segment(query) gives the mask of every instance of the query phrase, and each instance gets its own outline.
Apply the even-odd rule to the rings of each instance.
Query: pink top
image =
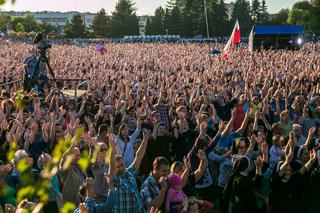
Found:
[[[183,191],[182,189],[177,190],[172,188],[173,187],[170,187],[167,193],[166,201],[165,205],[166,209],[166,212],[170,212],[170,203],[177,202],[182,203],[186,198],[187,200],[187,197]]]

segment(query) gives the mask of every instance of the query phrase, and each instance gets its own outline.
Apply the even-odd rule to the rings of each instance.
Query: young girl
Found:
[[[187,197],[183,191],[182,189],[183,185],[183,182],[179,175],[172,173],[169,177],[169,181],[170,187],[167,193],[166,202],[165,204],[166,210],[167,213],[174,211],[173,209],[176,209],[176,206],[181,204],[183,201],[187,199]]]

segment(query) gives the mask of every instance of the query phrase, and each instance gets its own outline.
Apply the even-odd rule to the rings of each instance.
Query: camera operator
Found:
[[[40,60],[39,64],[37,69],[36,70],[37,60],[37,50],[33,48],[29,51],[30,56],[25,57],[24,62],[23,60],[25,70],[24,77],[24,89],[29,92],[30,92],[33,87],[37,93],[43,91],[43,89],[47,82],[47,76],[44,69],[42,61]]]

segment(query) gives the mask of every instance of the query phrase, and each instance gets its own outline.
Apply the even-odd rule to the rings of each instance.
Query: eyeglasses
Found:
[[[239,146],[238,149],[246,149],[248,147],[246,146]]]

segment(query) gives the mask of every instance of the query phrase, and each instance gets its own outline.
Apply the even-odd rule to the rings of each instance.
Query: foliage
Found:
[[[305,30],[309,31],[310,29],[310,22],[312,6],[308,1],[301,1],[303,2],[298,2],[294,4],[288,16],[288,23],[291,24],[296,24],[304,26]]]
[[[236,0],[236,2],[235,2],[231,20],[233,24],[237,19],[239,22],[240,28],[242,35],[248,35],[252,27],[253,22],[252,21],[250,14],[250,3],[246,0]]]
[[[160,35],[165,34],[165,28],[164,24],[165,10],[161,7],[160,7],[155,10],[154,16],[148,18],[148,22],[149,21],[147,30],[146,30],[148,35]]]
[[[278,13],[270,15],[269,19],[267,23],[270,24],[275,24],[279,25],[283,24],[287,24],[288,17],[290,10],[288,9],[283,9],[278,12]]]
[[[80,14],[74,14],[72,18],[70,24],[68,21],[67,24],[65,26],[65,31],[66,37],[73,38],[81,38],[85,36],[85,26],[83,23],[83,21]]]
[[[134,5],[135,3],[130,0],[119,0],[116,5],[115,10],[112,14],[111,21],[110,20],[111,36],[113,37],[123,38],[125,35],[138,35],[139,33],[139,25],[138,18],[136,15]]]
[[[260,8],[261,6],[259,0],[254,0],[252,1],[251,12],[251,16],[254,23],[259,23],[260,21],[259,19],[261,15],[261,11]]]
[[[213,36],[221,36],[225,35],[230,31],[229,27],[227,11],[226,10],[224,0],[219,0],[221,1],[215,0],[211,0],[208,6],[208,10],[210,27],[210,35]]]
[[[36,20],[32,14],[26,14],[26,15],[19,17],[12,17],[10,24],[10,28],[13,29],[18,32],[36,32],[40,30],[40,22],[36,21]]]
[[[8,29],[7,28],[10,26],[11,18],[10,16],[5,14],[1,12],[0,13],[0,31],[4,31]]]
[[[303,25],[306,30],[310,29],[309,28],[310,12],[306,10],[295,8],[294,8],[289,12],[288,19],[288,23],[291,24]]]
[[[107,37],[109,33],[109,19],[107,16],[105,9],[102,8],[94,17],[91,27],[95,36],[96,37],[100,38]]]

